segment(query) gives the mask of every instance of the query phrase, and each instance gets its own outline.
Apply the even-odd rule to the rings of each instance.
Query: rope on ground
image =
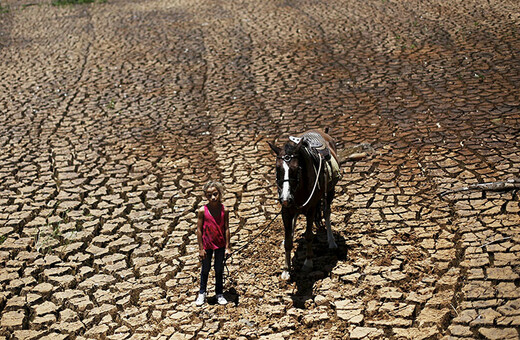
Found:
[[[441,198],[447,195],[460,192],[476,190],[487,191],[503,191],[516,189],[520,189],[520,179],[516,178],[513,179],[509,179],[505,181],[494,182],[480,183],[459,188],[450,190],[446,190],[439,194]]]

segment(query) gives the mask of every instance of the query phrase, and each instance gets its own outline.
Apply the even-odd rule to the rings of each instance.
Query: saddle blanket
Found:
[[[320,154],[326,162],[324,163],[326,164],[325,171],[330,182],[335,183],[341,179],[341,173],[338,162],[331,154],[329,148],[325,145],[327,144],[323,137],[319,133],[315,132],[308,132],[302,136],[302,143],[306,146],[314,160],[315,163],[319,162]]]

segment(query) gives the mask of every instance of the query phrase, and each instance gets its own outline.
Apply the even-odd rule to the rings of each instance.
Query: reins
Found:
[[[225,285],[226,276],[229,276],[229,270],[227,266],[227,260],[231,258],[234,255],[247,247],[255,240],[263,234],[271,225],[274,221],[281,213],[281,211],[279,211],[264,228],[260,233],[253,237],[247,242],[236,250],[235,250],[230,254],[224,258],[224,266],[226,270],[227,274],[224,277],[224,283]]]
[[[314,184],[313,189],[309,197],[306,202],[302,205],[297,208],[300,209],[304,207],[309,203],[313,196],[315,192],[316,187],[319,180],[320,172],[321,174],[322,158],[320,154],[319,159],[320,159],[318,171],[316,174],[316,180]],[[313,167],[315,170],[314,166]]]

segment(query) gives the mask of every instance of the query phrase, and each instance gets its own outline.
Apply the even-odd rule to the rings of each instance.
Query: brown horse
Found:
[[[301,214],[305,214],[307,223],[305,232],[306,246],[306,259],[304,263],[304,270],[312,269],[313,265],[312,259],[313,255],[312,246],[313,233],[312,228],[314,222],[320,228],[322,216],[325,220],[329,248],[337,248],[332,232],[330,220],[331,204],[334,197],[335,186],[340,177],[339,163],[337,159],[335,141],[325,132],[314,130],[310,130],[296,137],[289,137],[289,141],[281,148],[269,143],[276,156],[276,181],[278,188],[279,198],[282,208],[282,217],[284,225],[285,235],[284,245],[285,251],[285,264],[282,274],[282,279],[286,280],[290,279],[290,269],[291,253],[293,245],[293,235],[297,217]]]

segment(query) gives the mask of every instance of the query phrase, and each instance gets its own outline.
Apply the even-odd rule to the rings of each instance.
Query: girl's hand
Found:
[[[225,257],[228,258],[232,253],[231,249],[232,248],[228,247],[225,249]]]
[[[205,249],[200,249],[199,252],[199,256],[201,260],[205,259],[206,255],[206,253]]]

